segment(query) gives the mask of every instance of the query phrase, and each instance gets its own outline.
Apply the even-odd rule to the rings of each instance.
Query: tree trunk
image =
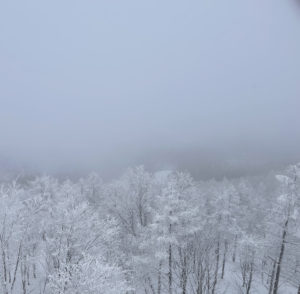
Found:
[[[280,274],[281,270],[281,266],[284,253],[285,247],[285,241],[287,232],[288,222],[289,220],[287,219],[284,225],[284,230],[283,230],[281,246],[280,251],[277,267],[276,273],[274,286],[273,293],[273,294],[277,294],[279,285]]]
[[[228,244],[227,240],[225,240],[224,247],[224,252],[223,256],[222,269],[221,279],[225,278],[224,277],[225,270],[226,256],[228,248]]]
[[[36,279],[36,265],[37,264],[33,263],[33,271],[32,269],[33,274],[33,278]]]
[[[159,262],[158,277],[158,283],[157,290],[157,294],[161,294],[161,275],[162,261]]]
[[[232,261],[235,262],[236,258],[237,243],[237,235],[235,235],[234,242],[234,248],[232,257]]]
[[[155,291],[152,283],[150,277],[148,277],[148,280],[149,286],[151,290],[152,294],[155,294]]]
[[[172,273],[172,246],[170,242],[169,247],[169,256],[168,260],[169,266],[168,278],[169,294],[172,294],[173,290],[173,286],[172,284],[173,280]],[[169,227],[169,233],[171,236],[172,230],[172,224],[170,224]],[[170,215],[172,215],[172,211],[171,210]]]
[[[3,275],[2,273],[4,280],[5,284],[7,284],[7,273],[6,258],[5,250],[6,249],[2,248],[2,259],[3,271]]]
[[[212,290],[212,294],[216,293],[215,292],[215,290],[218,278],[219,261],[220,257],[220,242],[218,237],[216,252],[216,265],[214,279]]]
[[[247,289],[246,294],[249,294],[250,292],[252,282],[253,276],[253,260],[250,265],[250,270],[249,279],[247,285]]]
[[[183,262],[182,275],[182,294],[186,294],[187,278],[187,264],[186,255],[184,254]]]
[[[14,287],[14,286],[16,282],[17,273],[21,257],[21,249],[22,247],[21,242],[19,245],[18,254],[15,267],[14,271],[13,278],[11,286],[11,292],[13,291]]]
[[[170,243],[169,248],[169,267],[168,278],[169,294],[172,294],[172,246]]]
[[[197,285],[197,289],[196,293],[198,294],[202,294],[203,284],[203,269],[201,264],[199,264],[197,274],[197,279],[198,281]]]
[[[209,264],[205,265],[207,266],[207,279],[206,284],[208,292],[208,294],[211,287],[210,278],[210,273]]]
[[[273,262],[273,264],[271,276],[269,290],[268,294],[272,294],[274,279],[275,274],[276,264],[277,263],[275,259]]]
[[[25,262],[22,260],[21,270],[21,274],[22,286],[23,294],[26,294],[27,293],[26,282],[27,272],[26,261]],[[24,256],[23,259],[25,259]]]

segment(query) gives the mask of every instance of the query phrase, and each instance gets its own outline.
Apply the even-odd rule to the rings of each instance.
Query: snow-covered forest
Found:
[[[141,294],[165,294],[264,293],[269,294],[284,293],[300,293],[300,182],[300,165],[292,165],[279,173],[271,172],[262,176],[196,182],[187,172],[162,171],[153,173],[148,172],[142,167],[130,168],[119,180],[104,182],[96,173],[75,182],[58,180],[49,176],[40,176],[33,179],[17,178],[12,181],[0,183],[0,253],[1,293],[6,294],[51,294]]]
[[[233,0],[229,1],[179,0],[122,1],[42,0],[0,1],[0,294],[300,294],[300,4],[300,0]]]

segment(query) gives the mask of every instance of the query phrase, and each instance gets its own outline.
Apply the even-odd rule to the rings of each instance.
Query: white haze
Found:
[[[197,1],[34,1],[1,1],[0,8],[0,156],[2,161],[33,168],[39,171],[68,173],[97,170],[104,176],[110,176],[129,166],[142,163],[154,168],[177,167],[192,170],[196,174],[222,175],[228,173],[228,167],[240,172],[285,164],[299,159],[300,125],[299,111],[300,107],[300,10],[294,5],[296,1],[265,0]]]

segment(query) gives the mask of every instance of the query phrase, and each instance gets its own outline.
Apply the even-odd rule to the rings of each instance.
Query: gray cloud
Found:
[[[242,162],[242,166],[279,164],[299,159],[300,125],[299,111],[300,107],[300,24],[299,11],[292,4],[297,2],[275,0],[217,1],[116,1],[56,1],[44,2],[31,0],[17,3],[10,1],[1,4],[0,9],[0,153],[2,157],[46,171],[87,171],[95,168],[109,175],[130,165],[144,162],[150,166],[170,166],[189,167],[196,173],[204,167],[222,165],[235,166]],[[221,170],[217,167],[211,170]]]

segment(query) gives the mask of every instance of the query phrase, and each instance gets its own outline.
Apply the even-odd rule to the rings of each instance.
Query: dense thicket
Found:
[[[258,178],[243,178],[231,180],[195,182],[188,173],[163,171],[152,174],[139,167],[130,169],[117,181],[104,183],[95,173],[76,182],[67,181],[61,182],[53,178],[44,176],[28,181],[17,180],[0,184],[0,292],[4,294],[54,293],[79,294],[123,294],[128,293],[163,294],[266,293],[300,293],[300,228],[299,224],[300,192],[300,165],[290,166],[279,176],[268,175]]]

